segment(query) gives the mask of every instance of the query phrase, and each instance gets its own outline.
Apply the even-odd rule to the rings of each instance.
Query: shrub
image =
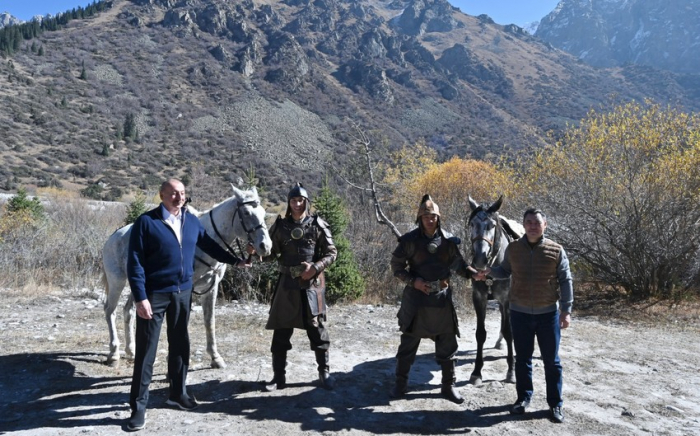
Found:
[[[326,271],[326,297],[330,303],[345,300],[351,301],[363,295],[365,288],[365,283],[350,246],[350,242],[344,234],[349,222],[349,216],[347,210],[339,196],[332,192],[326,179],[319,194],[314,202],[314,206],[319,216],[328,222],[338,254],[336,260]]]

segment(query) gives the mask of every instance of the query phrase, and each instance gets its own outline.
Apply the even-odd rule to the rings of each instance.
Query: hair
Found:
[[[159,192],[160,193],[161,193],[169,186],[174,182],[183,183],[179,180],[174,178],[172,178],[163,182],[160,187]]]
[[[540,209],[534,208],[529,208],[524,212],[523,217],[524,221],[528,214],[529,215],[537,215],[539,214],[546,222],[546,216],[544,212]]]

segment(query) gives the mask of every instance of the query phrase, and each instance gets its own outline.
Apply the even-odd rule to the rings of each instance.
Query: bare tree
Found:
[[[356,121],[351,121],[353,131],[350,136],[355,144],[359,146],[363,157],[368,179],[365,185],[354,182],[345,177],[342,172],[334,168],[339,176],[350,186],[370,195],[375,214],[376,219],[379,224],[386,225],[398,239],[402,234],[395,225],[386,215],[383,210],[378,193],[378,183],[375,177],[375,173],[377,165],[373,160],[372,155],[374,151],[371,140],[362,127]]]

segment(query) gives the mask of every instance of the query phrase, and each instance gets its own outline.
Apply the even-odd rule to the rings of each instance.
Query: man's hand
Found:
[[[303,263],[301,264],[305,266],[305,269],[300,276],[302,280],[307,281],[311,280],[318,272],[313,264],[308,262],[301,262]]]
[[[486,280],[487,276],[490,272],[490,268],[487,267],[486,269],[482,270],[481,270],[472,278],[477,281],[482,281]]]
[[[568,328],[571,322],[571,314],[567,312],[561,312],[559,321],[561,330],[562,329],[564,329]]]
[[[235,266],[239,268],[250,268],[252,265],[252,259],[253,258],[249,257],[245,260],[241,260],[236,263]]]
[[[144,319],[152,319],[153,312],[150,303],[148,299],[146,299],[135,303],[136,307],[136,311],[138,316]]]
[[[419,277],[418,277],[414,280],[413,285],[413,287],[427,295],[429,295],[431,289],[429,285],[426,281]]]

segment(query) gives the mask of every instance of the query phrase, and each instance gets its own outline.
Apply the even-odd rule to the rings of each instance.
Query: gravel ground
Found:
[[[432,342],[423,340],[405,399],[390,400],[388,393],[393,383],[394,356],[399,339],[394,306],[349,305],[330,308],[329,321],[332,342],[331,361],[337,384],[333,392],[318,387],[314,358],[304,333],[298,330],[293,338],[294,349],[289,353],[288,388],[274,393],[261,392],[261,381],[271,378],[269,347],[271,332],[264,330],[267,305],[228,303],[217,307],[219,349],[229,365],[224,369],[211,369],[206,355],[201,308],[195,305],[190,328],[193,354],[188,384],[202,406],[190,413],[166,407],[166,357],[162,338],[145,430],[140,434],[159,435],[192,434],[263,435],[473,434],[486,435],[700,435],[700,330],[696,324],[666,323],[653,325],[592,317],[576,317],[562,338],[561,355],[564,367],[565,424],[553,424],[548,418],[541,361],[535,360],[535,395],[530,413],[518,418],[507,413],[515,397],[514,385],[502,382],[507,370],[503,350],[487,349],[483,384],[477,387],[467,383],[475,353],[473,311],[460,308],[461,336],[458,358],[458,389],[467,401],[459,406],[439,397],[440,370],[434,360]],[[0,290],[0,367],[0,434],[37,435],[117,434],[124,431],[129,412],[127,403],[132,364],[124,359],[118,368],[107,367],[108,335],[99,298],[52,295],[27,301]],[[489,348],[497,338],[497,313],[494,308],[488,317]]]

